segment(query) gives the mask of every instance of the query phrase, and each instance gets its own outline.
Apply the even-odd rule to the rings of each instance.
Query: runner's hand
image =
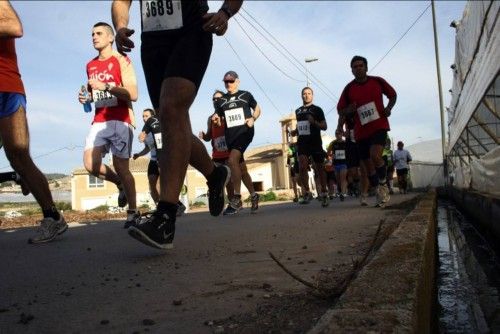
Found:
[[[227,31],[228,25],[228,16],[222,11],[215,13],[207,13],[202,17],[205,21],[203,28],[204,30],[209,32],[214,33],[219,36],[222,36]]]
[[[139,134],[138,138],[141,143],[143,143],[145,141],[146,135],[144,131],[143,131]]]
[[[202,131],[200,131],[198,136],[199,138],[199,139],[203,140],[203,139],[205,135],[206,134]]]
[[[245,121],[248,127],[251,128],[255,125],[254,124],[255,121],[253,117],[246,119]]]
[[[311,125],[315,125],[315,120],[313,116],[312,115],[308,115],[308,120]]]
[[[125,28],[121,28],[117,31],[116,36],[116,38],[115,38],[117,49],[121,54],[125,55],[126,52],[130,52],[134,47],[134,42],[129,38],[135,31],[132,29]]]
[[[133,155],[133,160],[135,160],[141,156],[137,153],[136,153],[134,154]]]
[[[85,94],[80,90],[78,94],[78,101],[82,104],[86,103],[87,102],[87,98]]]
[[[211,118],[212,122],[218,125],[219,127],[221,124],[221,117],[216,113],[214,113]]]
[[[391,113],[391,109],[386,107],[385,109],[384,107],[384,116],[386,117],[390,117]]]
[[[92,90],[101,90],[101,91],[105,90],[106,84],[98,80],[94,79],[90,79],[88,82],[88,83]]]

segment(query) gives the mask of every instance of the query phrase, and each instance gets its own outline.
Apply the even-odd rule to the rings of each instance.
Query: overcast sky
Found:
[[[279,120],[301,104],[300,91],[306,84],[304,58],[319,58],[316,62],[308,63],[307,68],[323,85],[313,78],[312,87],[315,91],[315,103],[324,109],[329,127],[327,133],[332,135],[337,121],[336,104],[343,88],[352,78],[349,63],[353,55],[363,55],[368,59],[369,70],[383,57],[431,2],[425,1],[383,2],[273,1],[245,1],[243,7],[246,11],[232,18],[226,37],[215,37],[211,60],[195,102],[190,112],[194,134],[206,128],[206,118],[212,110],[211,98],[214,88],[223,89],[222,76],[228,70],[234,70],[240,74],[241,89],[250,91],[262,108],[262,116],[256,123],[256,133],[251,147],[281,142]],[[91,115],[85,113],[76,99],[78,89],[86,81],[85,64],[97,54],[91,43],[91,26],[98,21],[111,22],[110,11],[111,3],[107,1],[12,1],[23,23],[25,36],[17,41],[18,60],[28,99],[28,118],[31,134],[31,152],[42,172],[59,172],[67,174],[82,165],[83,145],[90,126]],[[398,92],[398,100],[390,118],[392,138],[410,144],[440,137],[440,122],[431,11],[430,7],[421,18],[400,42],[370,74],[384,77]],[[437,1],[436,7],[445,107],[449,102],[452,75],[450,67],[454,60],[455,31],[448,26],[452,20],[461,18],[466,2]],[[138,77],[139,99],[134,107],[139,126],[142,126],[141,111],[150,105],[140,61],[140,16],[138,2],[134,1],[130,13],[130,27],[137,30],[133,38],[137,46],[130,55]],[[259,27],[249,14],[274,37],[261,32],[277,46],[276,38],[300,63],[290,62],[291,57],[284,51],[286,58],[244,19]],[[0,167],[2,171],[11,169],[5,156],[0,154]],[[210,2],[210,10],[217,10],[222,2]],[[142,145],[135,139],[133,152],[141,151]],[[233,46],[241,60],[235,54],[228,44]]]

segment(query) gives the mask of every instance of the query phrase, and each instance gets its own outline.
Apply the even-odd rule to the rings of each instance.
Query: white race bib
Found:
[[[344,160],[346,159],[345,150],[335,150],[335,159],[338,160]]]
[[[180,0],[143,0],[141,9],[142,17],[143,32],[156,31],[160,31],[178,29],[183,27],[182,8]]]
[[[221,136],[213,139],[214,143],[214,148],[218,151],[228,151],[227,146],[225,138],[225,136]]]
[[[226,110],[225,113],[225,118],[228,129],[229,128],[237,126],[240,126],[245,124],[245,118],[243,108],[236,108],[234,109]]]
[[[96,90],[92,90],[92,94],[93,100],[95,104],[95,108],[112,107],[113,107],[118,105],[118,101],[117,97],[113,95],[108,91]],[[117,85],[113,82],[108,82],[108,83],[111,87],[115,87]]]
[[[378,111],[374,102],[371,102],[357,108],[357,111],[360,119],[361,125],[365,125],[370,122],[374,121],[380,118]]]
[[[160,132],[161,133],[156,133],[154,134],[154,138],[156,146],[156,149],[162,149],[162,133]]]
[[[310,135],[310,123],[307,119],[306,121],[299,121],[297,122],[297,126],[298,134],[301,135]]]

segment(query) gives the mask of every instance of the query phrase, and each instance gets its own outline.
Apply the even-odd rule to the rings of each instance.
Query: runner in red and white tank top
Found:
[[[133,126],[135,126],[135,120],[132,109],[132,102],[137,100],[137,86],[135,72],[129,59],[113,50],[114,34],[113,28],[109,24],[102,22],[97,22],[92,29],[92,40],[94,48],[98,51],[98,56],[94,58],[88,63],[86,68],[88,79],[87,87],[95,107],[95,113],[89,133],[87,137],[84,152],[84,166],[90,174],[117,185],[119,191],[117,204],[122,208],[128,204],[127,217],[124,228],[135,225],[140,221],[140,215],[136,207],[136,199],[135,182],[129,168],[133,137]],[[102,163],[102,159],[108,152],[112,153],[114,170]],[[81,91],[78,98],[80,103],[87,103],[87,96]]]
[[[93,122],[104,122],[114,120],[126,122],[135,126],[135,122],[133,115],[131,101],[118,98],[118,96],[111,94],[110,90],[114,87],[123,87],[125,83],[136,83],[135,73],[129,58],[120,54],[112,49],[112,54],[105,59],[99,59],[99,55],[89,62],[86,67],[89,80],[95,80],[104,84],[104,90],[98,89],[91,89],[92,99],[95,105],[96,113]]]

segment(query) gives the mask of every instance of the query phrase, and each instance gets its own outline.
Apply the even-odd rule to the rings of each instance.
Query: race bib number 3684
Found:
[[[160,31],[178,29],[183,27],[182,10],[181,0],[143,0],[141,3],[141,8],[143,32],[154,31]]]
[[[366,125],[368,123],[376,120],[380,118],[380,116],[376,106],[374,102],[370,102],[357,108],[358,115],[361,123],[362,125]]]

